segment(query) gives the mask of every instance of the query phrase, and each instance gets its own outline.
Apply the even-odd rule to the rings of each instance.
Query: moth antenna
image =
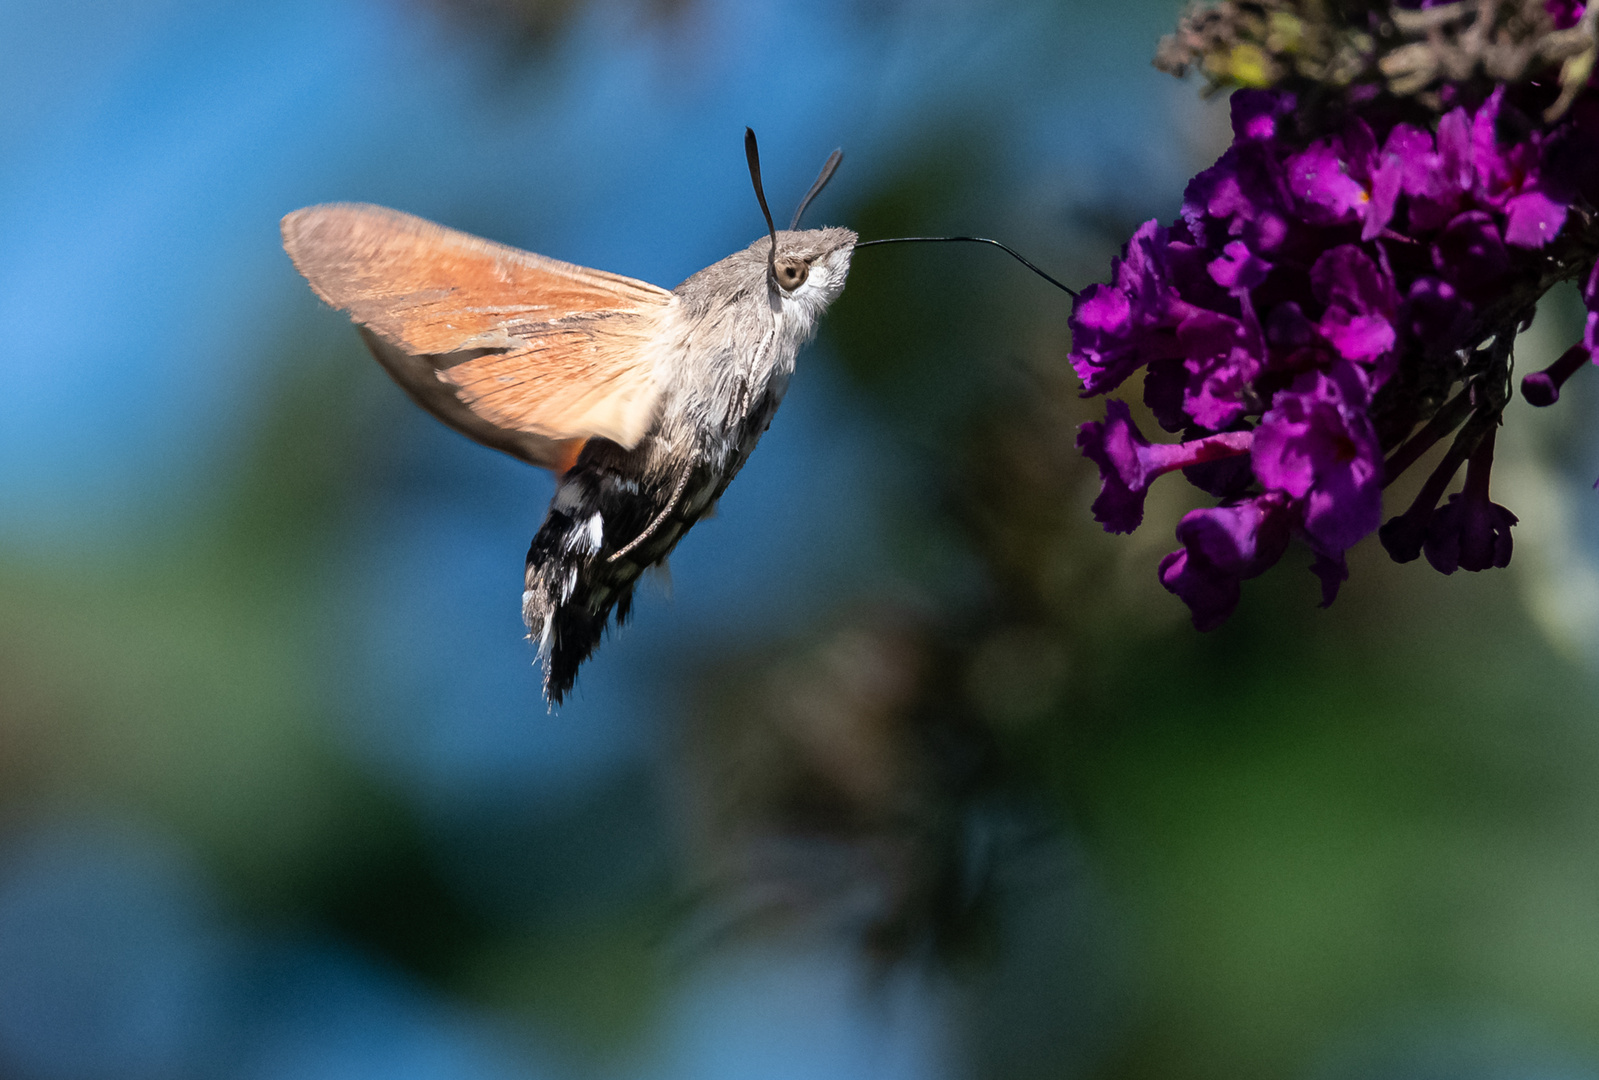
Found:
[[[745,144],[746,154],[752,181],[759,203],[768,226],[771,239],[771,247],[769,253],[769,271],[775,281],[776,276],[775,265],[775,258],[777,243],[775,227],[763,189],[756,136],[751,128],[746,127]]]
[[[874,245],[905,242],[971,242],[989,244],[1001,249],[1046,281],[1070,295],[1074,300],[1079,298],[1078,292],[1060,282],[1014,250],[999,241],[987,238],[968,236],[953,236],[949,237],[911,237],[879,239],[860,242],[855,245],[855,250]]]
[[[828,158],[814,183],[800,202],[793,216],[789,229],[794,230],[798,228],[803,214],[810,204],[821,192],[832,177],[842,160],[843,154],[841,149],[835,149]]]

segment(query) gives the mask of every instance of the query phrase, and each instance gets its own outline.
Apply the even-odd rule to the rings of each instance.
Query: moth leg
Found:
[[[668,503],[637,537],[608,557],[607,562],[614,562],[631,552],[655,533],[679,503],[683,495],[693,470],[693,462],[691,458],[685,465],[676,483]]]

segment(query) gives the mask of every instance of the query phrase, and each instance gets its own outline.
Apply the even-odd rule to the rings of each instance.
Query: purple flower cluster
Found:
[[[1145,493],[1156,476],[1176,470],[1221,503],[1186,514],[1176,532],[1182,547],[1160,563],[1160,581],[1188,604],[1201,630],[1221,624],[1238,604],[1241,583],[1279,561],[1294,536],[1307,543],[1328,604],[1346,577],[1346,549],[1381,526],[1383,543],[1400,562],[1423,554],[1443,573],[1506,565],[1515,517],[1488,498],[1493,436],[1508,393],[1509,343],[1553,279],[1572,274],[1572,248],[1591,267],[1593,246],[1574,239],[1599,201],[1599,104],[1585,96],[1553,125],[1513,103],[1503,85],[1475,97],[1449,87],[1445,110],[1429,119],[1375,95],[1313,116],[1289,90],[1240,90],[1232,97],[1233,144],[1215,164],[1190,181],[1178,222],[1140,226],[1113,265],[1113,281],[1086,289],[1073,308],[1071,361],[1088,395],[1106,394],[1142,369],[1144,403],[1160,426],[1183,441],[1153,444],[1137,429],[1127,404],[1110,400],[1105,420],[1082,425],[1077,446],[1099,467],[1103,485],[1093,513],[1109,532],[1129,532],[1141,523]],[[1457,427],[1460,433],[1412,507],[1382,526],[1382,494],[1385,485]],[[1599,343],[1598,271],[1583,291],[1592,313],[1584,343],[1526,384],[1528,400],[1547,404]],[[1469,462],[1464,489],[1438,505],[1461,465]]]

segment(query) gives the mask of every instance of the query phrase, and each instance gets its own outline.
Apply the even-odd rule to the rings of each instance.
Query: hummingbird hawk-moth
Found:
[[[415,402],[473,440],[555,473],[557,490],[527,555],[523,615],[543,660],[545,696],[559,705],[612,617],[625,621],[642,570],[664,561],[688,529],[712,507],[749,456],[785,394],[799,348],[814,334],[819,317],[842,292],[858,237],[847,228],[798,229],[800,217],[842,158],[836,151],[796,212],[790,230],[776,231],[761,186],[754,134],[746,129],[746,153],[769,234],[668,290],[612,273],[581,267],[468,235],[398,211],[363,204],[333,203],[297,210],[282,219],[283,246],[319,297],[352,318],[376,359]]]

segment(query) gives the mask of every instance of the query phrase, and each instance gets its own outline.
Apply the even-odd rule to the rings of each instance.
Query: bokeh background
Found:
[[[966,231],[1004,238],[1070,282],[1095,281],[1137,221],[1174,215],[1184,181],[1225,144],[1225,106],[1153,72],[1146,60],[1177,12],[1173,0],[637,0],[2,0],[0,11],[0,806],[0,1078],[7,1080],[384,1080],[1073,1077],[1130,1080],[1599,1077],[1599,494],[1598,394],[1579,377],[1547,413],[1512,404],[1495,490],[1522,517],[1510,570],[1448,579],[1363,545],[1336,607],[1319,612],[1306,552],[1254,583],[1226,628],[1201,637],[1155,580],[1186,486],[1158,486],[1139,534],[1104,537],[1088,516],[1096,480],[1071,449],[1077,423],[1098,415],[1065,368],[1067,299],[990,249],[882,248],[861,253],[773,428],[712,519],[698,526],[556,715],[545,711],[518,614],[524,551],[552,490],[549,477],[466,442],[414,408],[370,360],[344,318],[318,305],[278,247],[277,218],[315,201],[376,201],[567,260],[672,285],[761,233],[739,141],[754,126],[780,218],[839,144],[847,162],[809,218],[877,236]],[[1580,305],[1557,293],[1521,343],[1523,371],[1545,364],[1579,333]]]

